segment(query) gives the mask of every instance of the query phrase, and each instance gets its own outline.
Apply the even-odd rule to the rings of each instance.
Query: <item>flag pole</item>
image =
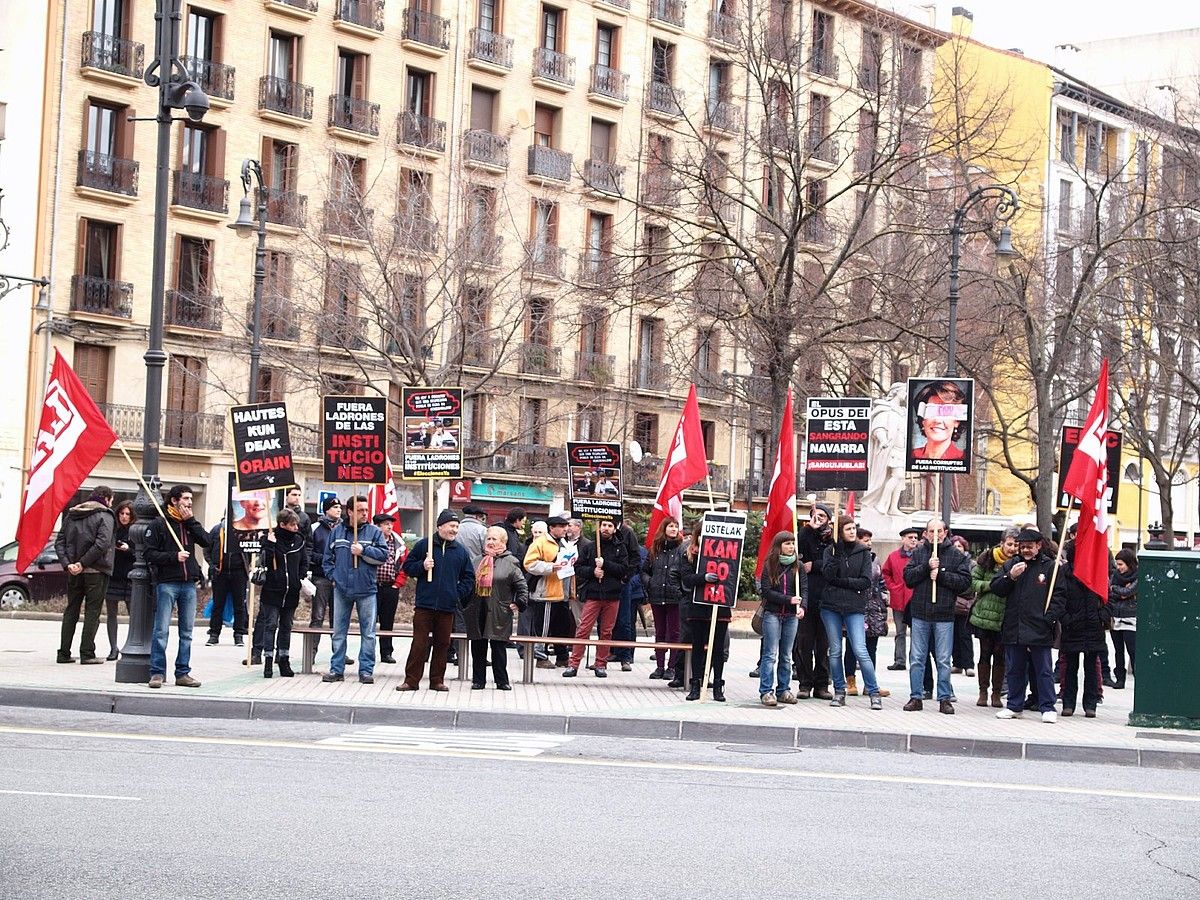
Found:
[[[1048,608],[1054,591],[1059,570],[1062,564],[1063,556],[1063,547],[1065,544],[1069,528],[1068,523],[1071,509],[1067,507],[1064,517],[1063,523],[1062,540],[1058,542],[1054,569],[1053,569],[1045,604],[1044,613],[1048,612]],[[1057,511],[1062,511],[1063,507],[1059,506]]]
[[[718,616],[718,607],[714,604],[711,609],[705,666],[701,676],[701,686],[700,700],[703,704],[708,698],[708,679],[714,652],[715,632]],[[703,584],[700,589],[704,590]]]
[[[159,502],[157,492],[151,491],[141,474],[129,455],[122,441],[118,438],[116,445],[134,473],[138,482],[152,502],[159,516],[165,520],[166,516]],[[170,533],[180,552],[186,552],[179,538],[171,528],[166,528],[167,532]]]
[[[352,485],[351,510],[351,517],[353,532],[353,541],[357,544],[357,515],[356,511],[357,505],[356,501],[357,493],[357,483]],[[352,568],[358,568],[358,556],[352,556]]]

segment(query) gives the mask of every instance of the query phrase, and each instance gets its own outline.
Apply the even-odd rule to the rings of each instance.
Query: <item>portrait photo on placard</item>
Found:
[[[970,473],[973,400],[973,379],[943,377],[923,379],[913,378],[908,381],[909,403],[909,421],[906,469],[912,472],[934,472],[964,474]]]

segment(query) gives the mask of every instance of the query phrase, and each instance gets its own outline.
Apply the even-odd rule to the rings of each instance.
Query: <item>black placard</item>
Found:
[[[604,520],[615,521],[621,517],[623,508],[622,453],[620,445],[615,443],[583,442],[567,442],[568,478],[571,513],[573,517],[595,521]]]
[[[463,452],[462,419],[463,389],[459,387],[403,387],[402,394],[404,447],[402,461],[402,479],[459,479],[463,477]]]
[[[295,480],[286,406],[282,401],[229,407],[233,434],[237,482],[240,491],[274,490],[295,485]]]
[[[704,575],[713,574],[718,577],[715,583],[706,582],[695,590],[695,602],[703,604],[733,608],[736,604],[746,528],[746,514],[738,512],[710,512],[704,513],[700,535],[700,548],[697,558],[697,572]]]
[[[1107,510],[1110,515],[1115,515],[1117,511],[1119,486],[1121,479],[1121,455],[1123,438],[1121,432],[1108,430],[1105,437],[1106,462],[1108,478],[1106,495],[1108,502]],[[1060,508],[1079,508],[1081,501],[1063,492],[1063,485],[1084,428],[1078,426],[1069,426],[1064,428],[1061,438],[1057,486]]]
[[[283,502],[284,492],[273,490],[240,490],[235,472],[230,472],[228,476],[227,505],[225,520],[226,526],[226,543],[231,546],[236,545],[245,553],[259,553],[268,528],[276,521]]]
[[[327,483],[356,484],[384,484],[387,480],[387,399],[382,397],[326,396],[322,400],[323,448],[323,480]]]
[[[906,448],[906,470],[912,472],[958,474],[969,474],[971,470],[973,413],[973,379],[941,377],[937,378],[909,378],[908,383],[908,421]]]
[[[842,490],[865,491],[868,486],[868,464],[870,398],[809,398],[807,402],[806,429],[805,484],[808,490]]]

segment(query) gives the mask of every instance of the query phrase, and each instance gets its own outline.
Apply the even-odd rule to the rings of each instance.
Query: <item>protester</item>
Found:
[[[522,539],[527,519],[527,512],[522,507],[514,507],[509,509],[502,525],[507,534],[507,543],[508,551],[518,560],[523,559],[526,551],[526,547]]]
[[[338,523],[331,533],[321,568],[333,584],[334,625],[331,639],[332,651],[329,671],[322,676],[323,682],[339,682],[344,680],[347,641],[352,610],[357,610],[360,636],[359,667],[359,683],[372,684],[375,661],[377,609],[377,567],[387,559],[388,547],[381,530],[371,523],[367,498],[360,495],[348,499],[350,521]]]
[[[322,628],[328,619],[329,625],[333,626],[333,583],[324,568],[324,560],[335,528],[340,524],[342,512],[341,502],[335,497],[327,497],[322,503],[322,514],[312,532],[312,557],[310,561],[311,577],[315,590],[311,603],[310,627]],[[318,634],[314,639],[314,650],[319,646],[320,638]],[[252,658],[251,665],[261,665],[261,659]],[[353,658],[346,660],[346,665],[353,665]]]
[[[235,646],[244,646],[244,637],[248,629],[247,592],[249,583],[246,563],[235,533],[232,540],[223,520],[208,533],[209,543],[206,555],[209,565],[209,579],[212,590],[212,610],[210,616],[207,646],[217,646],[224,623],[224,610],[227,603],[232,605],[234,641]],[[261,627],[256,627],[254,637],[255,643],[252,662],[257,666],[261,662],[262,639]]]
[[[563,545],[564,553],[572,554],[576,562],[580,553],[585,548],[591,546],[593,542],[583,535],[583,520],[578,518],[569,518],[565,540]],[[582,617],[582,604],[578,600],[576,579],[573,575],[564,582],[564,593],[567,598],[574,622],[578,622]]]
[[[924,689],[923,685],[930,645],[932,641],[937,672],[937,697],[941,714],[954,714],[950,670],[956,598],[970,587],[970,558],[946,539],[947,525],[939,519],[931,519],[924,532],[925,541],[915,549],[904,570],[904,581],[912,590],[908,610],[911,615],[911,635],[909,660],[910,699],[904,706],[904,711],[917,711],[923,708]]]
[[[832,509],[824,504],[815,504],[810,511],[809,520],[801,529],[797,544],[799,556],[808,578],[809,599],[806,617],[799,622],[796,641],[793,651],[795,676],[798,682],[797,696],[801,698],[834,699],[828,689],[830,676],[828,660],[829,652],[826,633],[819,616],[825,583],[821,568],[825,549],[833,542],[833,530],[830,523]]]
[[[525,573],[534,581],[529,602],[531,615],[530,622],[532,630],[543,637],[572,638],[575,633],[575,623],[568,605],[560,572],[569,567],[569,562],[562,558],[562,549],[568,525],[567,518],[557,515],[547,518],[547,533],[538,536],[531,542],[523,561]],[[554,643],[556,661],[549,661],[549,645],[535,645],[538,668],[565,668],[569,663],[570,643]]]
[[[1045,550],[1042,535],[1035,528],[1025,527],[1017,535],[1017,555],[1005,562],[990,584],[990,591],[1006,599],[1001,635],[1005,648],[1008,691],[1006,707],[996,714],[997,719],[1021,718],[1027,682],[1036,681],[1037,706],[1045,723],[1054,723],[1056,718],[1051,648],[1054,642],[1055,624],[1062,618],[1063,598],[1059,592],[1048,598],[1056,562]],[[1033,674],[1027,677],[1029,668]]]
[[[166,674],[166,653],[172,610],[177,608],[177,623],[179,638],[175,669],[175,685],[186,687],[200,687],[201,683],[190,675],[190,653],[196,610],[196,584],[202,577],[195,555],[195,548],[208,548],[208,534],[193,514],[193,492],[189,486],[180,484],[172,487],[168,495],[164,518],[157,518],[148,525],[145,535],[145,559],[150,568],[152,582],[156,586],[155,615],[151,643],[149,688],[161,688]]]
[[[374,516],[372,521],[381,531],[388,550],[387,558],[376,568],[377,616],[377,631],[391,631],[395,624],[395,617],[399,602],[400,586],[408,577],[398,570],[407,552],[404,542],[394,531],[395,519],[394,514],[380,513]],[[393,641],[392,636],[379,636],[379,662],[387,664],[395,664]]]
[[[268,532],[262,546],[262,557],[266,573],[261,594],[263,625],[263,677],[272,678],[273,656],[282,677],[294,677],[294,672],[290,665],[290,644],[294,613],[299,603],[301,582],[308,570],[307,549],[298,514],[292,508],[284,508],[278,514],[276,527]]]
[[[882,701],[873,664],[867,652],[865,616],[868,594],[871,588],[871,551],[857,540],[857,525],[850,517],[839,516],[837,523],[837,539],[825,549],[821,566],[825,587],[820,614],[826,632],[834,695],[830,701],[831,706],[840,707],[845,705],[847,687],[842,658],[842,634],[844,630],[863,675],[865,692],[870,696],[870,709],[882,710]]]
[[[577,640],[586,640],[590,635],[592,627],[598,623],[600,641],[611,640],[618,610],[623,583],[631,565],[624,541],[617,534],[616,522],[609,520],[599,522],[599,543],[582,548],[575,568],[579,598],[583,603],[583,611],[575,636]],[[562,677],[576,677],[584,653],[585,644],[575,643]],[[597,648],[594,669],[595,676],[599,678],[607,677],[608,645],[601,642]]]
[[[299,486],[292,486],[285,491],[285,504],[284,508],[289,509],[297,514],[299,526],[299,533],[305,542],[306,558],[310,559],[313,551],[312,536],[313,527],[308,513],[304,510],[303,493]]]
[[[622,588],[617,617],[613,630],[613,639],[620,641],[634,641],[637,635],[635,627],[637,611],[645,601],[644,589],[639,576],[644,560],[645,551],[642,541],[627,523],[621,521],[616,534],[624,543],[629,564]],[[634,651],[632,647],[617,647],[612,650],[610,658],[620,664],[621,671],[631,671]]]
[[[1076,543],[1073,539],[1064,545],[1064,563],[1060,570],[1054,593],[1062,603],[1060,650],[1064,665],[1062,684],[1062,716],[1074,716],[1079,687],[1078,678],[1081,656],[1084,670],[1083,697],[1084,714],[1088,718],[1094,718],[1100,695],[1100,652],[1106,646],[1105,625],[1110,612],[1104,599],[1094,593],[1075,576],[1074,568]]]
[[[468,552],[457,540],[461,518],[453,510],[445,509],[437,516],[435,536],[418,540],[404,562],[403,571],[415,581],[416,590],[413,623],[413,638],[406,664],[404,682],[395,689],[401,691],[416,691],[424,674],[425,661],[432,645],[428,685],[430,690],[444,692],[449,690],[444,680],[456,610],[467,600],[475,586],[475,571]],[[511,545],[506,532],[506,548]]]
[[[762,613],[762,641],[759,665],[760,679],[759,687],[760,701],[766,707],[797,703],[797,698],[791,689],[792,651],[799,621],[806,615],[808,578],[798,558],[795,535],[788,531],[777,533],[773,538],[761,575],[759,590]]]
[[[494,526],[487,531],[483,556],[474,570],[475,588],[468,596],[464,611],[466,631],[469,638],[473,671],[472,690],[485,689],[489,649],[495,689],[507,691],[512,689],[507,670],[507,643],[512,634],[514,614],[524,609],[528,600],[528,585],[520,564],[507,549],[507,532],[502,527]]]
[[[871,587],[868,592],[865,617],[867,654],[878,673],[877,648],[879,638],[888,634],[888,593],[881,574],[881,567],[872,549],[873,534],[869,529],[858,527],[858,541],[871,552]],[[856,679],[857,661],[848,639],[843,659],[847,684],[847,695],[858,696],[858,689]],[[888,697],[891,693],[886,687],[879,686],[880,697]]]
[[[679,641],[680,623],[680,604],[681,598],[678,587],[669,577],[673,562],[672,558],[682,542],[680,525],[673,518],[665,518],[659,523],[643,564],[641,578],[645,594],[650,602],[655,628],[655,643],[674,643]],[[676,666],[681,651],[672,650],[668,661],[666,650],[657,648],[654,652],[656,667],[649,677],[653,679],[669,680],[671,672]]]
[[[697,519],[688,543],[676,553],[677,565],[673,568],[670,577],[676,581],[682,597],[681,615],[690,628],[691,640],[692,675],[686,700],[693,701],[699,700],[705,674],[703,670],[713,609],[717,610],[711,665],[713,700],[725,703],[723,672],[725,657],[722,651],[727,638],[732,609],[726,606],[715,606],[695,601],[697,590],[707,583],[716,583],[719,579],[715,573],[701,573],[697,571],[702,519]]]
[[[967,588],[955,598],[955,611],[951,674],[964,674],[968,677],[975,677],[974,647],[969,626],[969,615],[975,598],[974,587],[969,584]],[[949,539],[970,561],[972,557],[970,545],[966,538],[960,535],[954,535]]]
[[[125,500],[115,505],[114,555],[113,570],[109,580],[105,596],[107,634],[111,650],[106,660],[115,662],[119,657],[117,645],[119,606],[124,601],[128,614],[131,589],[129,573],[133,566],[135,557],[129,535],[130,527],[135,517],[132,501]]]
[[[978,683],[979,691],[977,706],[985,707],[989,705],[989,685],[990,689],[990,706],[1001,709],[1005,670],[1005,655],[1000,633],[1007,599],[991,591],[991,582],[1002,565],[1017,553],[1016,537],[1021,529],[1010,527],[1003,532],[1001,542],[996,546],[985,550],[978,556],[972,569],[971,579],[975,595],[975,601],[968,618],[971,632],[979,641]]]
[[[1110,575],[1109,597],[1110,631],[1114,652],[1114,689],[1124,689],[1126,684],[1126,653],[1128,657],[1128,672],[1134,675],[1137,605],[1137,577],[1138,561],[1134,550],[1125,548],[1117,552],[1114,563],[1114,570]]]
[[[79,663],[83,665],[100,664],[105,661],[95,654],[95,640],[111,574],[113,570],[115,549],[115,518],[112,510],[113,490],[102,484],[93,490],[87,500],[69,509],[65,515],[55,546],[58,559],[67,574],[67,604],[63,614],[60,645],[57,655],[57,663],[72,663],[76,661],[70,652],[82,608],[84,621],[80,643]]]
[[[486,510],[483,506],[475,503],[468,503],[463,509],[457,540],[467,551],[473,565],[477,565],[483,555],[487,529],[485,524]]]
[[[892,671],[904,671],[907,667],[906,634],[908,627],[905,614],[911,597],[912,590],[904,581],[903,572],[919,541],[920,530],[914,527],[908,527],[899,532],[901,546],[889,555],[882,568],[882,577],[887,588],[889,596],[889,605],[892,610],[892,618],[896,633],[894,652],[894,662],[886,668]]]

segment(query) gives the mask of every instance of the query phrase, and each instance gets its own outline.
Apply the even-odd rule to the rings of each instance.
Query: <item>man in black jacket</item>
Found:
[[[179,644],[175,667],[175,685],[187,687],[199,687],[201,683],[190,675],[190,657],[192,634],[196,610],[196,584],[202,576],[195,555],[195,547],[207,548],[209,544],[208,534],[192,512],[193,496],[190,486],[176,484],[169,492],[164,518],[154,520],[147,528],[145,535],[145,558],[150,567],[156,594],[155,616],[151,645],[149,687],[162,688],[166,672],[166,651],[173,608],[177,607]]]
[[[582,549],[575,567],[579,598],[584,604],[583,612],[576,634],[576,639],[583,640],[588,638],[594,625],[599,624],[599,640],[610,640],[617,616],[621,593],[625,579],[632,570],[624,540],[616,534],[617,524],[610,520],[599,522],[599,544]],[[584,652],[585,644],[575,644],[562,677],[576,677]],[[601,644],[597,648],[594,675],[600,678],[607,677],[608,645]]]
[[[247,593],[248,587],[248,575],[244,557],[234,532],[232,539],[223,519],[208,535],[209,543],[206,555],[209,562],[209,577],[212,587],[212,612],[210,617],[207,646],[217,646],[224,622],[224,610],[227,598],[232,596],[234,646],[244,646],[244,637],[248,629]]]
[[[990,590],[1007,601],[1000,635],[1005,647],[1008,688],[1007,707],[996,714],[997,719],[1021,718],[1027,682],[1036,679],[1038,702],[1043,722],[1052,723],[1058,718],[1055,709],[1056,698],[1051,651],[1055,635],[1055,623],[1062,618],[1064,610],[1064,592],[1061,573],[1054,596],[1048,596],[1057,561],[1044,552],[1042,535],[1034,528],[1025,528],[1017,535],[1018,553],[1004,565],[991,581]],[[1030,664],[1033,671],[1031,677],[1026,672]]]
[[[112,488],[101,485],[93,491],[87,501],[67,510],[55,547],[59,561],[68,574],[67,587],[67,605],[63,615],[60,647],[57,654],[57,663],[72,663],[71,648],[81,608],[84,612],[84,624],[80,644],[80,665],[99,664],[105,661],[95,654],[95,637],[115,557],[115,519],[111,508],[113,497]]]
[[[834,697],[830,691],[829,648],[825,631],[820,618],[820,609],[825,583],[821,570],[824,549],[832,543],[833,537],[831,524],[832,510],[824,504],[815,504],[810,511],[808,521],[801,528],[797,544],[799,556],[808,578],[808,612],[799,623],[793,653],[794,672],[798,682],[797,697],[830,700]]]
[[[956,597],[967,592],[971,584],[971,559],[948,540],[946,522],[931,518],[924,532],[924,542],[915,549],[904,570],[904,583],[913,589],[908,608],[912,619],[909,657],[910,699],[904,706],[905,712],[923,709],[924,679],[931,638],[937,672],[937,696],[940,713],[954,714],[950,673]]]

